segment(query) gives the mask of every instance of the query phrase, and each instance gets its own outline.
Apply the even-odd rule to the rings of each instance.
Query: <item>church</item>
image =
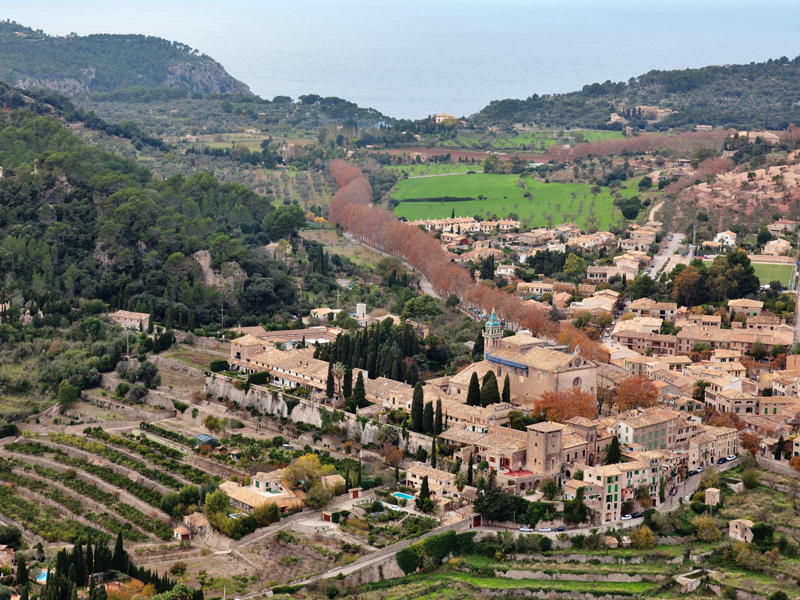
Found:
[[[572,353],[545,347],[545,341],[524,333],[503,338],[503,328],[494,310],[484,328],[484,360],[475,363],[449,380],[448,394],[460,399],[466,399],[471,376],[474,371],[481,381],[489,370],[494,372],[501,387],[507,374],[511,387],[512,403],[521,405],[539,398],[544,392],[564,392],[576,387],[595,396],[597,392],[597,364],[581,356],[578,348]]]

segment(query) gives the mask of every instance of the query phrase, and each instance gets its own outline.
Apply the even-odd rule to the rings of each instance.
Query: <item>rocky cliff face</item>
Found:
[[[247,94],[251,93],[249,86],[229,75],[221,65],[212,59],[204,59],[197,63],[179,62],[170,66],[168,74],[163,85],[167,87],[176,87],[213,94],[230,93]]]

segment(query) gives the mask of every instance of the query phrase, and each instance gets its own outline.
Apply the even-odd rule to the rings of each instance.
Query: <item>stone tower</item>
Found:
[[[501,340],[503,336],[503,329],[493,309],[490,317],[485,326],[483,334],[484,340],[484,351],[485,355],[489,353],[489,351],[498,347],[499,340]]]

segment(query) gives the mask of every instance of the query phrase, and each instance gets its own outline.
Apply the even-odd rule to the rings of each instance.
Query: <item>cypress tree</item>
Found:
[[[483,359],[485,350],[484,349],[484,340],[482,332],[479,332],[477,336],[474,341],[473,353],[473,357],[476,358]]]
[[[333,398],[335,390],[335,386],[331,368],[329,367],[328,374],[326,384],[326,396],[329,398]]]
[[[355,401],[357,408],[363,408],[369,404],[366,399],[365,386],[363,378],[363,372],[359,372],[353,392],[353,397]]]
[[[414,388],[411,409],[411,425],[413,430],[419,432],[423,431],[423,393],[421,383],[417,382]]]
[[[19,555],[17,561],[16,584],[20,586],[24,586],[28,583],[29,577],[28,569],[24,555]]]
[[[474,454],[470,453],[468,462],[467,473],[467,485],[473,486],[473,470],[474,462],[473,455]]]
[[[399,370],[398,363],[393,361],[392,365],[390,378],[393,380],[398,381],[399,379]]]
[[[20,593],[20,600],[29,600],[29,596],[28,587],[26,584],[22,589]]]
[[[511,397],[510,383],[510,379],[508,374],[506,374],[504,381],[503,389],[502,394],[502,401],[505,403],[510,403]]]
[[[441,399],[437,399],[436,401],[434,423],[434,434],[437,435],[441,434],[443,429],[443,423],[442,406]]]
[[[428,477],[424,475],[421,486],[420,491],[416,500],[416,505],[418,509],[423,510],[426,503],[426,501],[430,499],[430,493]]]
[[[480,396],[480,404],[483,408],[495,403],[499,403],[501,399],[496,377],[493,371],[489,370],[484,377],[483,384]]]
[[[477,373],[473,372],[471,377],[466,400],[466,404],[470,406],[480,406],[481,400],[480,384]]]
[[[614,436],[606,448],[606,457],[604,463],[607,465],[620,463],[622,458],[620,446],[618,438]]]
[[[434,437],[432,445],[431,458],[431,466],[436,469],[437,459],[437,445],[436,438]]]
[[[87,573],[91,576],[92,573],[94,573],[94,566],[93,553],[91,543],[91,537],[89,537],[87,542],[86,555],[86,563]]]
[[[127,571],[128,561],[127,554],[124,548],[122,533],[120,529],[117,537],[112,560],[113,569],[124,572]]]
[[[399,461],[396,461],[394,469],[394,473],[395,485],[399,484],[400,473],[399,468]]]
[[[434,410],[432,402],[428,402],[424,404],[423,416],[422,429],[424,433],[429,434],[433,433],[434,427]]]
[[[350,398],[353,394],[353,378],[352,369],[349,364],[346,364],[345,369],[345,373],[343,379],[343,393],[345,398]]]
[[[361,457],[359,456],[358,468],[357,475],[357,487],[361,487],[362,485],[362,468]]]
[[[410,385],[416,385],[419,380],[419,373],[418,368],[415,361],[412,361],[410,367],[407,372],[406,378],[406,382]]]

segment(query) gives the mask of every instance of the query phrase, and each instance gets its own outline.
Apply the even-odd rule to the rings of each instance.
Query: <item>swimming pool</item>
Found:
[[[44,584],[46,581],[48,577],[48,571],[44,571],[38,575],[35,580],[38,583]]]
[[[395,497],[407,500],[413,500],[414,496],[407,494],[399,492],[392,493]]]

